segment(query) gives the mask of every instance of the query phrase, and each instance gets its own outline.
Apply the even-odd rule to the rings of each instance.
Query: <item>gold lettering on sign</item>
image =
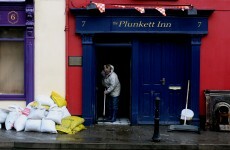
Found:
[[[171,23],[164,22],[158,21],[157,26],[157,27],[162,28],[170,28],[172,26]]]
[[[82,21],[82,27],[84,27],[86,23],[86,21]]]
[[[19,19],[18,14],[16,11],[10,11],[8,14],[8,22],[12,24],[16,24],[17,23]]]
[[[172,27],[172,23],[168,22],[164,22],[160,21],[156,22],[152,21],[146,22],[141,21],[133,22],[128,21],[124,20],[120,21],[117,22],[115,20],[113,23],[114,26],[118,26],[120,28],[170,28]]]
[[[202,23],[203,22],[198,22],[198,28],[201,27]]]
[[[141,22],[143,21],[135,22],[123,21],[119,21],[117,24],[119,28],[120,27],[124,27],[127,28],[125,27],[131,28],[135,28],[140,27],[144,28],[149,27],[154,27],[155,23],[156,22]],[[116,24],[116,23],[112,23],[115,24]]]

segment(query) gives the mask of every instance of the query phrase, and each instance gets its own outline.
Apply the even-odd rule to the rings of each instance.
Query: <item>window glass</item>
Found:
[[[8,95],[13,94],[24,94],[24,42],[22,41],[0,41],[0,94]]]
[[[0,30],[0,38],[23,38],[24,36],[24,29],[22,28],[13,28],[1,27]]]

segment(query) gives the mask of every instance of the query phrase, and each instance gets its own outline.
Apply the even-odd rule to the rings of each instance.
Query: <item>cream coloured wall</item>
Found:
[[[3,101],[1,100],[0,104],[0,108],[6,109],[10,108],[8,107],[14,105],[24,108],[25,108],[26,104],[26,102],[24,101],[8,101],[10,100]]]
[[[35,0],[35,97],[38,95],[49,95],[53,90],[57,92],[65,98],[65,30],[65,0]]]
[[[35,0],[35,67],[34,65],[35,71],[35,97],[38,95],[50,95],[53,90],[57,92],[65,98],[65,30],[65,0]],[[11,105],[15,105],[19,106],[23,108],[27,105],[25,101],[11,101],[7,100],[0,102],[0,108],[7,109]]]

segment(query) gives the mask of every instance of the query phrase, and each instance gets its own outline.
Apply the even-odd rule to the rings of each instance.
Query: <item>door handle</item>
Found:
[[[162,85],[165,85],[165,81],[166,82],[165,78],[161,78],[163,79],[161,80],[160,81]]]

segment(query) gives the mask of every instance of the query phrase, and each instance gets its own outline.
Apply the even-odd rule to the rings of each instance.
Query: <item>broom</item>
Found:
[[[105,118],[105,108],[106,98],[106,94],[104,94],[104,98],[103,111],[103,121]]]
[[[187,112],[188,108],[187,110],[188,103],[189,87],[190,81],[188,80],[187,90],[186,103],[185,111],[184,120],[184,124],[182,125],[170,125],[168,131],[187,131],[200,133],[200,131],[199,127],[191,125],[187,125],[186,123],[187,119]]]
[[[106,106],[105,108],[106,102],[106,94],[104,94],[103,105],[103,115],[102,120],[98,121],[101,122],[106,122],[105,116],[106,118],[105,113]]]

